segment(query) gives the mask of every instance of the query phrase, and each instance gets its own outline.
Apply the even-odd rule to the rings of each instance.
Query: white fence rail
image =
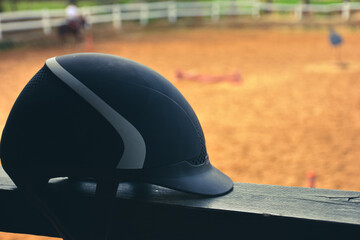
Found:
[[[344,21],[348,21],[352,11],[360,10],[360,3],[348,2],[324,5],[320,4],[285,4],[263,3],[256,0],[232,1],[222,1],[200,2],[175,2],[171,1],[165,2],[141,3],[120,4],[88,7],[84,7],[80,9],[90,25],[101,23],[112,23],[114,28],[118,29],[122,27],[122,22],[132,20],[138,21],[142,25],[146,25],[150,19],[167,19],[171,23],[175,23],[178,18],[199,16],[204,17],[209,17],[214,21],[219,20],[220,16],[233,15],[247,15],[259,18],[261,11],[284,12],[293,12],[297,20],[301,20],[304,12],[326,13],[339,12]],[[53,28],[58,26],[64,23],[65,14],[65,10],[49,10],[45,9],[43,10],[10,12],[0,13],[0,41],[4,32],[19,31],[24,31],[36,29],[42,29],[45,34],[50,34]]]

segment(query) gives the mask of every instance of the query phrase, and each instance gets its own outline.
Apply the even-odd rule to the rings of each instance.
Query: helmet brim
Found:
[[[200,165],[193,165],[186,161],[168,166],[155,169],[148,169],[144,170],[143,181],[180,191],[202,195],[207,196],[218,196],[223,195],[229,192],[233,189],[233,182],[229,177],[216,168],[208,161]]]

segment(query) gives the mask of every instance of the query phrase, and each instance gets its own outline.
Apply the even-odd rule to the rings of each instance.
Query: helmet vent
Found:
[[[43,68],[39,70],[37,74],[31,79],[25,87],[24,90],[29,90],[37,88],[41,82],[46,78],[48,74],[48,70],[49,71],[45,65]]]
[[[204,135],[200,124],[197,118],[194,119],[193,123],[196,129],[198,135],[200,139],[201,149],[200,154],[198,157],[188,160],[189,163],[193,165],[198,165],[202,164],[206,161],[207,155],[207,154]]]

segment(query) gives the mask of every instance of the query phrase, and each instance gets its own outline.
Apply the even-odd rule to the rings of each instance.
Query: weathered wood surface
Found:
[[[360,192],[304,188],[240,183],[235,183],[233,191],[227,195],[214,198],[205,198],[152,185],[136,183],[124,183],[119,186],[113,217],[111,235],[113,239],[195,239],[214,238],[231,239],[235,236],[244,236],[256,238],[271,237],[286,238],[290,236],[305,237],[312,239],[330,237],[358,236],[360,232]],[[5,173],[0,167],[0,231],[23,233],[51,236],[59,236],[40,212],[25,199]],[[86,223],[92,216],[95,187],[95,183],[64,180],[53,182],[50,186],[52,203],[67,220],[71,224],[80,232],[89,231],[90,223]]]

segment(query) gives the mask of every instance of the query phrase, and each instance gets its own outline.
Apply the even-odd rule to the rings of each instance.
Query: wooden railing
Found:
[[[360,192],[306,188],[240,183],[235,183],[233,191],[225,196],[213,198],[204,198],[152,185],[136,183],[124,183],[119,186],[117,197],[113,210],[113,216],[111,230],[111,239],[261,239],[267,238],[282,239],[343,239],[348,236],[355,240],[360,235]],[[33,207],[22,195],[4,171],[0,167],[0,231],[59,237],[57,233],[38,209]],[[48,199],[71,227],[77,230],[79,234],[92,231],[95,226],[90,227],[83,222],[88,220],[95,210],[91,207],[94,200],[95,184],[90,182],[82,182],[67,180],[58,180],[51,183],[49,187],[51,190]]]
[[[295,18],[300,22],[303,17],[303,13],[309,12],[316,13],[332,13],[336,12],[340,13],[344,21],[348,21],[351,17],[351,13],[360,9],[360,2],[348,2],[333,4],[288,4],[266,3],[255,0],[249,0],[237,1],[182,2],[176,2],[172,1],[164,2],[138,3],[120,4],[100,6],[86,7],[81,8],[81,11],[88,21],[90,25],[102,23],[112,23],[115,29],[121,28],[123,21],[137,20],[141,25],[146,25],[152,19],[166,19],[171,23],[176,22],[178,18],[191,17],[209,17],[213,21],[218,21],[221,16],[238,15],[246,15],[251,16],[256,19],[260,17],[262,11],[270,12],[287,12],[294,13]],[[3,34],[7,32],[20,31],[26,31],[36,29],[42,29],[45,34],[50,34],[53,28],[63,24],[65,15],[65,10],[52,10],[42,9],[44,10],[8,12],[0,13],[0,41],[3,37]]]

